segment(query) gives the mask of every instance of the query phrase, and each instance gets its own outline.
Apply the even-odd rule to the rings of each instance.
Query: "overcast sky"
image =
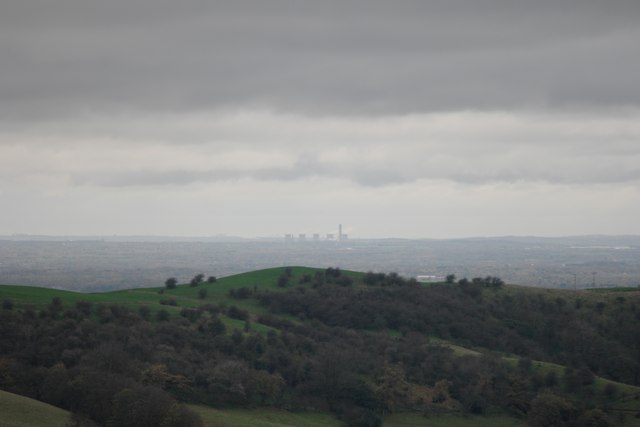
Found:
[[[287,233],[334,233],[341,222],[352,237],[448,237],[514,235],[640,234],[640,0],[442,0],[181,0],[3,0],[0,4],[0,234],[102,235],[277,236]]]

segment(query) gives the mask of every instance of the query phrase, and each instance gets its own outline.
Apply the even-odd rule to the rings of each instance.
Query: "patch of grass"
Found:
[[[342,423],[327,413],[313,412],[291,412],[279,409],[267,407],[254,409],[217,409],[205,406],[197,405],[188,405],[189,408],[200,414],[207,427],[335,427],[342,426]]]
[[[36,400],[0,390],[0,425],[4,427],[65,427],[70,417],[69,413],[61,409]]]
[[[417,413],[399,413],[388,416],[384,420],[384,426],[387,427],[522,427],[526,425],[524,421],[503,415],[468,416],[453,414],[449,414],[426,417]]]
[[[116,303],[134,309],[144,305],[149,306],[154,313],[162,307],[171,312],[176,311],[174,307],[168,306],[160,306],[159,302],[163,299],[175,299],[179,308],[186,307],[195,307],[209,303],[235,305],[249,311],[254,315],[262,313],[266,311],[254,299],[240,300],[232,298],[228,295],[230,289],[244,287],[256,288],[258,290],[283,291],[277,285],[278,277],[285,273],[286,267],[273,268],[244,273],[219,279],[214,283],[205,282],[195,288],[187,284],[179,285],[175,289],[169,290],[163,287],[149,288],[141,288],[99,293],[83,293],[47,288],[26,286],[6,285],[0,286],[0,300],[9,299],[19,307],[27,304],[37,309],[41,309],[47,306],[53,298],[60,298],[64,306],[69,307],[80,301],[86,301],[94,303]],[[290,286],[296,286],[304,274],[314,274],[322,269],[303,267],[291,267],[291,273]],[[198,292],[203,288],[207,290],[207,298],[200,298]]]
[[[469,356],[467,355],[475,356],[479,356],[483,353],[453,343],[449,341],[437,338],[438,337],[430,337],[430,341],[435,344],[448,348],[452,350],[455,356]]]
[[[240,331],[244,331],[245,321],[237,319],[234,319],[224,315],[220,315],[219,318],[224,324],[227,330],[227,333],[231,333],[232,331],[236,329]],[[274,328],[257,322],[250,321],[250,330],[253,331],[265,334],[271,330],[278,331]]]
[[[611,288],[592,288],[586,289],[586,291],[591,292],[601,293],[614,292],[640,292],[640,287],[613,287]]]
[[[54,289],[38,287],[7,285],[2,285],[0,288],[0,298],[5,299],[10,299],[18,304],[28,303],[37,307],[44,306],[51,302],[51,299],[57,297],[64,301],[74,302],[81,300],[91,299],[91,294],[85,294],[76,292]]]

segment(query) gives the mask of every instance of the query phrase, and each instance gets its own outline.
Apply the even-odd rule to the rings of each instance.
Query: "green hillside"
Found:
[[[492,277],[425,285],[397,275],[299,267],[263,269],[218,279],[195,276],[191,283],[100,293],[79,293],[52,289],[7,285],[0,286],[0,388],[73,410],[101,424],[124,425],[124,420],[144,416],[170,426],[178,419],[190,420],[185,425],[230,426],[259,425],[270,426],[371,425],[400,426],[481,425],[504,426],[537,425],[544,413],[555,412],[561,425],[640,426],[640,328],[640,293],[636,290],[599,292],[538,289],[507,285]]]
[[[5,427],[65,427],[70,417],[68,412],[48,404],[39,401],[0,390],[0,426]]]

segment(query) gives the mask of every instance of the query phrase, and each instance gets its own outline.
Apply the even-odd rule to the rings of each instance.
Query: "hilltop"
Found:
[[[261,418],[268,425],[425,425],[456,422],[460,425],[544,425],[547,416],[556,416],[559,425],[639,425],[640,405],[640,290],[628,288],[599,292],[538,289],[503,284],[500,279],[488,277],[425,285],[398,275],[300,267],[282,267],[250,272],[218,279],[198,274],[186,284],[100,293],[83,293],[23,286],[0,286],[0,389],[45,401],[75,413],[76,422],[121,425],[145,415],[151,424],[176,425],[251,425]]]
[[[497,275],[509,283],[554,288],[583,289],[587,287],[640,286],[640,236],[584,236],[562,238],[504,237],[465,239],[386,239],[380,240],[354,239],[341,242],[318,241],[292,242],[273,240],[226,242],[199,241],[113,240],[20,241],[0,240],[0,284],[26,284],[86,292],[102,292],[135,287],[155,287],[171,275],[185,282],[198,271],[212,272],[221,277],[274,266],[295,265],[339,266],[349,270],[366,271],[374,266],[379,271],[394,271],[406,277],[429,275],[441,277],[453,272],[461,276],[476,276]]]

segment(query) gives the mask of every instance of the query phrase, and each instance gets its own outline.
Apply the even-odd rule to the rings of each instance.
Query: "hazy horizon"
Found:
[[[81,239],[49,238],[0,239],[0,284],[21,284],[89,291],[161,285],[167,277],[176,277],[186,284],[197,272],[220,277],[265,268],[297,265],[323,268],[334,267],[358,271],[396,272],[406,277],[416,277],[421,275],[443,277],[452,272],[459,277],[474,277],[499,276],[508,283],[544,287],[628,286],[638,286],[640,282],[640,236],[610,237],[585,236],[564,238],[516,237],[455,239],[356,239],[340,242],[287,242],[283,239],[209,239],[93,238]]]
[[[315,242],[313,233],[286,233],[282,235],[236,235],[223,233],[208,235],[183,235],[139,234],[59,234],[38,234],[24,233],[0,234],[0,239],[36,239],[40,238],[47,239],[90,239],[94,238],[119,240],[128,239],[142,240],[149,239],[156,241],[171,240],[191,240],[195,241],[202,240],[244,240],[248,241],[255,240],[287,240],[287,234],[291,234],[293,243],[300,241],[299,234],[305,234],[304,241],[310,243]],[[346,234],[342,243],[347,243],[352,240],[444,240],[505,239],[517,239],[521,238],[542,239],[600,238],[638,238],[640,234],[584,234],[562,235],[529,235],[523,234],[501,235],[469,235],[456,237],[402,236],[380,236],[376,237],[366,236],[357,236]],[[318,241],[339,243],[337,237],[337,231],[329,231],[335,235],[328,239],[325,233],[318,236]]]

